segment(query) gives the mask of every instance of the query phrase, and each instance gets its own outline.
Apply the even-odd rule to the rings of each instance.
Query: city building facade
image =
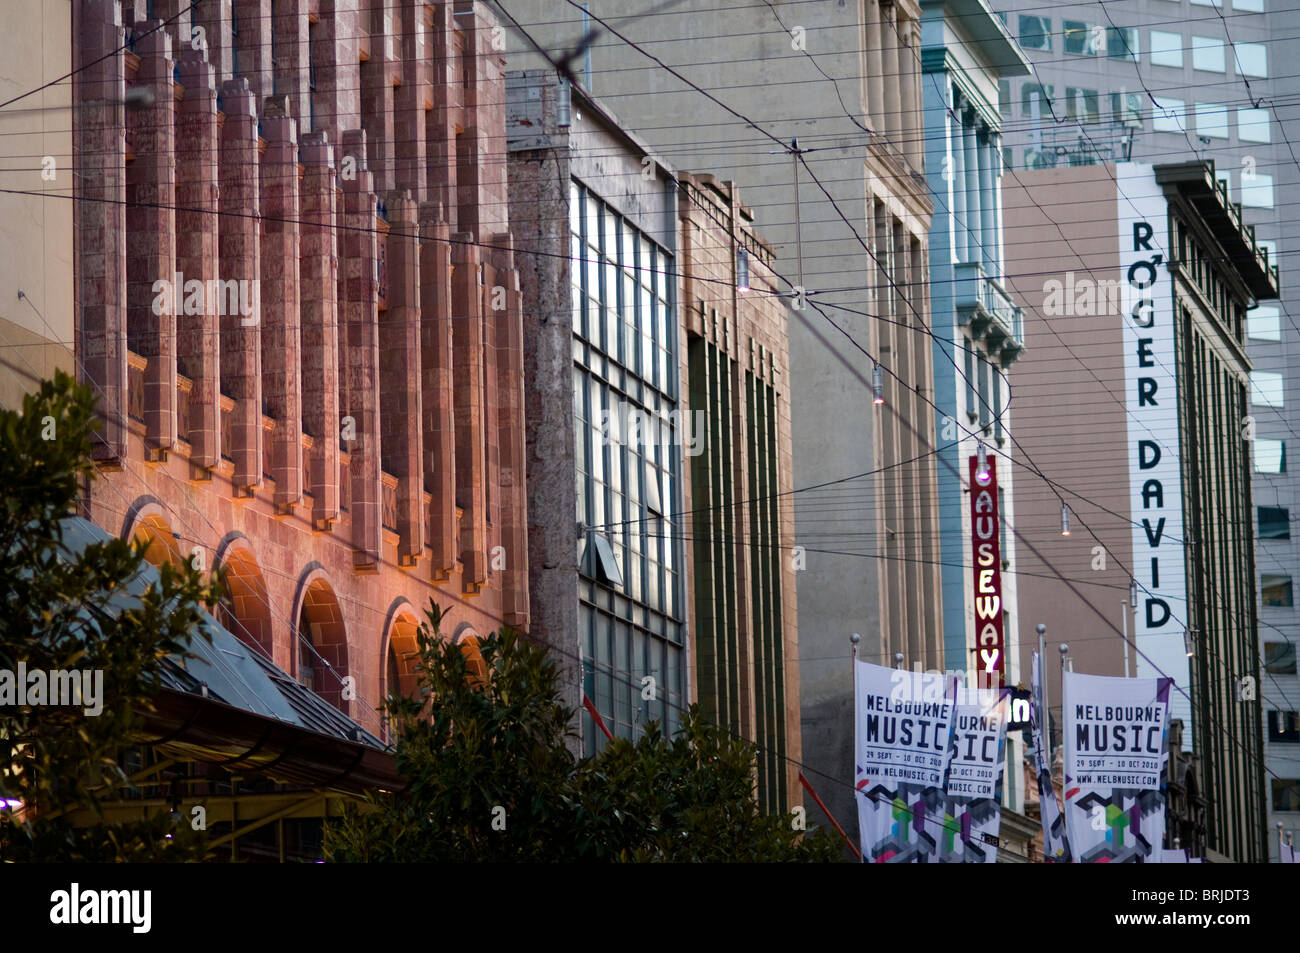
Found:
[[[1248,322],[1247,347],[1254,366],[1250,413],[1256,428],[1253,487],[1259,507],[1255,554],[1264,675],[1260,690],[1267,713],[1265,751],[1278,788],[1270,794],[1272,824],[1300,830],[1300,773],[1295,766],[1300,743],[1300,680],[1295,677],[1296,610],[1292,583],[1300,567],[1300,539],[1292,540],[1289,528],[1297,501],[1296,471],[1286,469],[1286,442],[1295,440],[1300,401],[1291,372],[1300,343],[1298,283],[1288,279],[1300,236],[1283,198],[1300,180],[1300,171],[1286,145],[1300,130],[1300,110],[1292,104],[1297,80],[1285,66],[1285,43],[1300,26],[1300,13],[1278,0],[1137,0],[1117,5],[1048,8],[1031,0],[990,0],[1033,63],[1031,75],[1003,80],[1004,160],[1009,169],[1041,169],[1111,161],[1178,162],[1194,157],[1215,160],[1218,176],[1228,180],[1258,238],[1282,272],[1282,297],[1253,308]],[[1064,347],[1049,327],[1045,346]]]
[[[535,606],[531,632],[555,649],[565,704],[580,711],[580,754],[593,755],[610,736],[636,738],[652,719],[671,732],[681,723],[690,685],[687,593],[682,534],[683,449],[700,440],[680,390],[678,296],[678,201],[674,173],[599,104],[549,70],[512,71],[507,76],[509,201],[518,247],[524,319],[531,592]]]
[[[793,536],[792,469],[787,312],[774,271],[774,251],[757,232],[753,211],[741,202],[738,186],[707,176],[681,173],[679,179],[682,384],[697,440],[686,453],[682,520],[692,625],[693,696],[716,721],[758,745],[757,793],[761,807],[780,813],[801,800],[797,765],[801,760],[795,560],[786,557]]]
[[[943,660],[936,477],[933,463],[934,390],[927,248],[933,206],[924,168],[919,5],[914,1],[803,5],[796,14],[778,6],[722,8],[697,0],[648,15],[638,5],[621,1],[589,12],[530,0],[508,4],[514,21],[506,39],[510,68],[543,65],[536,48],[570,64],[576,82],[616,111],[631,130],[679,169],[702,169],[744,185],[746,201],[776,254],[778,280],[790,306],[789,372],[795,532],[784,555],[795,569],[800,610],[799,685],[804,773],[842,824],[853,816],[853,695],[850,634],[862,634],[861,657],[890,665],[901,651],[909,664],[938,668]],[[882,406],[874,401],[873,368],[878,360]]]
[[[1008,233],[1018,237],[1007,266],[1011,291],[1032,318],[1026,351],[1009,375],[1017,409],[1017,442],[1051,481],[1020,488],[1015,515],[1020,573],[1035,580],[1020,590],[1020,610],[1025,621],[1046,624],[1048,645],[1066,644],[1077,672],[1136,677],[1171,676],[1170,713],[1180,747],[1171,764],[1168,839],[1211,859],[1251,862],[1266,859],[1261,671],[1254,580],[1254,516],[1251,487],[1251,364],[1246,352],[1250,304],[1278,298],[1278,272],[1210,162],[1097,164],[1008,173],[1003,192]],[[1048,684],[1059,685],[1059,652],[1047,651]],[[1035,346],[1051,325],[1067,347]],[[1022,645],[1022,667],[1032,646]]]
[[[409,4],[383,9],[359,2],[294,4],[79,1],[74,3],[75,327],[77,366],[99,395],[105,424],[94,447],[101,478],[91,483],[84,515],[110,533],[149,540],[151,558],[227,570],[229,594],[218,619],[245,643],[375,736],[386,737],[381,699],[414,685],[415,632],[431,599],[444,609],[443,636],[464,641],[528,621],[521,310],[506,206],[503,60],[490,44],[495,20],[481,4]]]

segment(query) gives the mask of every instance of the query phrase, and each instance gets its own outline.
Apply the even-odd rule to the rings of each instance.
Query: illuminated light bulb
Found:
[[[982,441],[977,446],[977,465],[975,476],[976,481],[981,485],[987,485],[991,479],[991,474],[988,464],[987,451]]]
[[[1061,508],[1061,535],[1067,537],[1071,535],[1070,518],[1069,507],[1063,502]]]
[[[882,371],[878,363],[873,366],[872,379],[872,385],[874,397],[874,403],[878,405],[884,403],[883,386],[883,378]]]

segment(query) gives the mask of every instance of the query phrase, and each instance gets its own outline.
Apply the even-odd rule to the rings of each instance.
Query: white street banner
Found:
[[[946,795],[942,829],[939,833],[938,861],[960,863],[995,863],[997,854],[1007,717],[1007,690],[971,689],[958,681],[945,789]]]
[[[1042,663],[1038,652],[1033,652],[1032,657],[1031,696],[1031,732],[1035,753],[1035,765],[1039,792],[1040,818],[1043,830],[1044,850],[1045,861],[1049,863],[1067,863],[1071,861],[1070,850],[1063,818],[1052,781],[1050,764],[1051,760],[1047,726],[1047,714],[1043,693]]]
[[[943,675],[908,672],[855,661],[855,782],[862,852],[867,862],[934,862],[944,805],[944,782],[954,710],[950,680]]]
[[[1065,758],[1065,821],[1075,862],[1161,862],[1164,836],[1164,774],[1167,765],[1170,679],[1134,679],[1067,673],[1063,677],[1063,698]]]

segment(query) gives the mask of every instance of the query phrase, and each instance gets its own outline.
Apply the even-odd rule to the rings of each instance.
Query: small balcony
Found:
[[[977,340],[982,340],[990,355],[999,355],[1004,368],[1016,360],[1025,349],[1022,309],[1014,304],[1007,292],[995,279],[987,277],[981,263],[973,262],[955,266],[955,301],[960,323],[970,325],[972,336]]]

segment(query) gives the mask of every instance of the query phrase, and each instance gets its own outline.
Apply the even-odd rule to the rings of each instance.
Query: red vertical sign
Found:
[[[996,685],[1001,686],[1005,682],[1004,641],[1001,582],[1000,523],[995,458],[990,454],[987,461],[988,477],[981,483],[978,473],[978,456],[969,458],[976,642],[976,665],[981,685],[993,682],[992,674],[996,672]]]

